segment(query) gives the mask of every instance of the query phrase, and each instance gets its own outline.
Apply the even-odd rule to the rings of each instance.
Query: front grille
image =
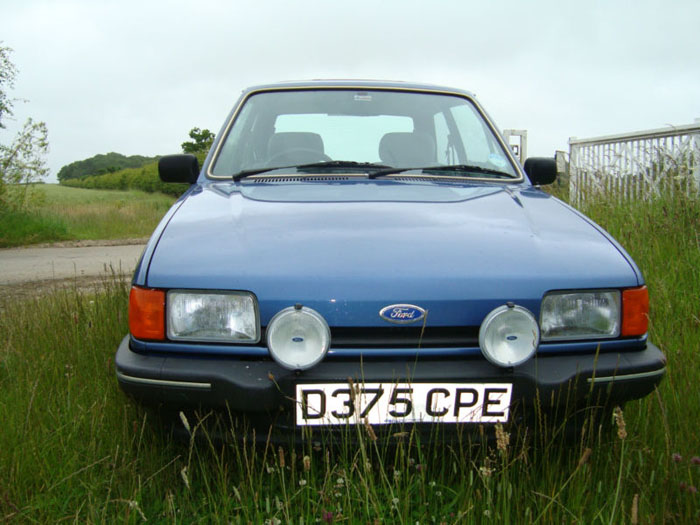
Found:
[[[457,347],[478,345],[478,327],[419,327],[394,326],[394,327],[366,327],[362,328],[352,327],[339,327],[331,328],[331,348],[400,348]]]
[[[478,346],[478,339],[479,327],[441,327],[401,326],[391,326],[387,327],[331,327],[331,349],[372,348],[376,349],[389,348],[473,347]],[[260,344],[265,345],[265,330],[264,328]]]

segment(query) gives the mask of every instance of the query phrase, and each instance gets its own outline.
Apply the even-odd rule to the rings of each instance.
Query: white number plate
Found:
[[[359,383],[352,386],[348,384],[333,383],[329,384],[296,384],[296,406],[297,426],[357,424],[366,420],[371,424],[412,423],[416,422],[435,423],[496,423],[508,421],[512,383],[446,383],[442,384],[414,383]]]

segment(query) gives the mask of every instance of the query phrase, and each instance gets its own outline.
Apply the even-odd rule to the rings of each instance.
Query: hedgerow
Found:
[[[151,163],[139,168],[130,168],[106,174],[89,176],[81,179],[69,179],[60,182],[66,186],[90,189],[121,190],[127,190],[131,189],[144,191],[150,193],[157,192],[178,197],[188,188],[188,184],[181,184],[165,183],[161,181],[158,175],[157,163]]]

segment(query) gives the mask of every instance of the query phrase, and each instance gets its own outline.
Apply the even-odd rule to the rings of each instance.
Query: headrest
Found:
[[[430,136],[415,132],[411,133],[407,132],[394,132],[385,134],[382,138],[379,145],[379,155],[382,162],[394,167],[417,167],[434,165],[436,161],[436,147],[434,141]]]
[[[270,157],[294,150],[310,150],[322,154],[324,153],[324,145],[321,137],[319,134],[308,132],[280,132],[272,135],[269,140],[268,145],[268,154]]]

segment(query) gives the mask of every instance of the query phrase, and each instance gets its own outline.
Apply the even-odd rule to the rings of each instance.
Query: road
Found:
[[[78,243],[87,245],[31,247],[0,249],[0,286],[9,287],[50,280],[61,280],[79,278],[92,278],[114,273],[121,274],[132,274],[144,247],[145,239],[131,241],[124,245],[113,245],[116,241],[104,242],[97,241]]]

